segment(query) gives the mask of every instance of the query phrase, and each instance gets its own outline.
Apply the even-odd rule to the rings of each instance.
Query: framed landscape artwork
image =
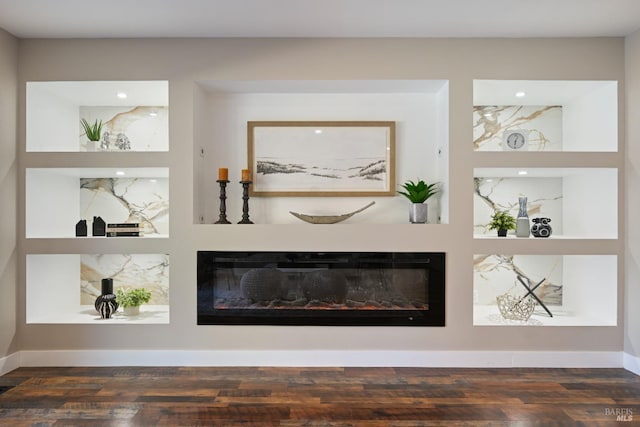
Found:
[[[394,196],[395,189],[395,121],[250,121],[248,125],[248,166],[254,173],[251,196]]]

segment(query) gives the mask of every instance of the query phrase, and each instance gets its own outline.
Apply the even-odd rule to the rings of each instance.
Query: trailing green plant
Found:
[[[515,217],[510,214],[506,211],[496,211],[491,218],[491,222],[489,224],[489,229],[504,230],[514,230],[516,227],[516,222]]]
[[[144,288],[140,288],[128,289],[118,288],[116,291],[116,300],[120,306],[124,307],[132,307],[139,306],[150,301],[151,297],[151,292]]]
[[[101,120],[98,122],[97,118],[93,124],[89,124],[86,119],[82,118],[80,122],[85,132],[85,134],[90,141],[98,141],[101,139],[103,124]]]
[[[413,203],[423,203],[431,197],[439,192],[438,183],[433,183],[428,185],[422,180],[420,180],[416,183],[410,180],[400,186],[407,191],[398,191],[398,193],[404,196],[408,199]]]

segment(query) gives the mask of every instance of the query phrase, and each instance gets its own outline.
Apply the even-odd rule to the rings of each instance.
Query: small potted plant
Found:
[[[139,314],[139,309],[140,305],[150,302],[151,292],[143,288],[138,288],[128,289],[118,288],[116,292],[116,301],[124,310],[124,314],[132,316]]]
[[[496,229],[498,237],[506,237],[508,230],[514,230],[516,227],[516,221],[514,217],[506,211],[496,211],[491,218],[491,222],[489,224],[489,229]]]
[[[86,136],[88,140],[87,145],[87,151],[96,151],[96,143],[101,139],[103,124],[101,120],[99,121],[96,119],[94,123],[90,124],[87,120],[83,118],[80,122],[84,130]]]
[[[398,191],[398,193],[404,196],[412,203],[410,209],[410,223],[426,223],[428,207],[425,203],[428,199],[438,193],[438,183],[426,184],[423,180],[419,180],[417,183],[410,180],[400,186],[406,191]]]

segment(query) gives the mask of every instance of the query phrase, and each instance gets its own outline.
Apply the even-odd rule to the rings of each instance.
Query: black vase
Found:
[[[112,314],[116,312],[119,306],[116,300],[116,296],[113,292],[113,278],[106,278],[102,279],[101,288],[101,294],[96,300],[94,305],[96,310],[100,314],[101,318],[106,319],[111,318]]]
[[[534,224],[531,228],[531,234],[535,237],[544,238],[548,238],[552,233],[552,228],[550,224],[551,220],[550,218],[535,218],[532,220]]]

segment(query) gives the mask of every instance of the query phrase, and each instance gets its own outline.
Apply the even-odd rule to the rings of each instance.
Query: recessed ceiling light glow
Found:
[[[125,99],[127,98],[127,94],[123,92],[118,92],[116,96],[120,99]]]
[[[526,93],[522,91],[519,91],[515,93],[515,96],[519,98],[521,98],[527,95],[526,94]]]
[[[313,132],[316,134],[321,134],[324,132],[320,129],[317,129]]]
[[[522,171],[518,171],[518,175],[526,175],[529,173],[525,170],[520,170]]]
[[[159,114],[157,112],[153,111],[149,113],[149,116],[151,117],[155,117]]]
[[[125,174],[125,172],[123,171],[117,171],[114,173],[118,176],[124,176]]]
[[[156,183],[157,181],[157,179],[150,179],[149,181],[152,183]]]

